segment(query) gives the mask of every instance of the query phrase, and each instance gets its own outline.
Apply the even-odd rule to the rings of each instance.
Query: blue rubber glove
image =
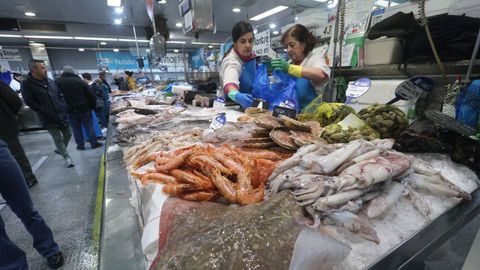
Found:
[[[286,60],[278,58],[271,60],[271,64],[273,68],[273,69],[277,69],[281,70],[285,72],[288,72],[290,65]]]
[[[246,108],[251,107],[253,103],[253,99],[252,95],[248,94],[241,93],[237,91],[230,91],[228,94],[229,97],[234,101],[242,106],[242,108]]]

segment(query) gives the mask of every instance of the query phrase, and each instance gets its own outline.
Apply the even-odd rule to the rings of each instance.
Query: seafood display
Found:
[[[333,123],[337,123],[342,120],[351,113],[355,113],[355,110],[351,107],[347,105],[340,103],[322,103],[318,104],[315,102],[310,103],[312,104],[307,105],[298,117],[299,121],[309,121],[314,120],[320,123],[321,126],[324,127]]]
[[[365,269],[380,257],[462,200],[470,200],[479,180],[470,169],[453,161],[468,165],[472,169],[478,168],[478,149],[472,139],[454,134],[440,127],[427,128],[420,132],[412,127],[406,131],[407,118],[396,106],[374,105],[362,110],[357,114],[348,105],[332,103],[314,104],[294,119],[285,116],[273,117],[271,112],[258,108],[246,108],[246,114],[238,117],[241,112],[231,113],[223,127],[213,130],[209,128],[211,121],[220,112],[215,108],[197,108],[169,105],[150,97],[125,97],[118,97],[112,105],[112,120],[116,128],[112,142],[122,147],[124,163],[129,174],[133,205],[140,205],[141,227],[148,232],[145,241],[153,244],[142,247],[150,269],[192,268],[279,269],[317,269],[319,264],[326,269]],[[407,154],[406,152],[433,152],[450,154]]]
[[[264,196],[265,183],[278,162],[290,156],[266,150],[258,151],[245,151],[237,147],[225,145],[218,147],[211,145],[194,144],[189,146],[170,151],[162,151],[150,153],[139,157],[132,166],[135,170],[151,162],[155,163],[153,169],[148,169],[144,172],[132,171],[131,175],[137,178],[145,185],[150,182],[165,184],[161,190],[167,194],[180,197],[186,200],[197,201],[206,201],[215,200],[221,195],[227,202],[244,205],[261,202]]]
[[[396,151],[391,149],[394,143],[392,139],[384,139],[371,141],[359,140],[344,144],[337,144],[327,145],[323,144],[309,145],[302,147],[291,158],[279,163],[268,180],[267,197],[271,197],[282,190],[291,190],[296,201],[305,208],[315,221],[315,227],[324,224],[327,220],[339,226],[344,227],[368,240],[378,243],[379,239],[367,218],[374,218],[384,215],[403,196],[404,192],[412,190],[420,190],[440,196],[451,197],[469,200],[471,195],[460,188],[425,161]],[[415,200],[416,209],[429,220],[429,212],[428,205],[419,200]]]
[[[363,109],[358,112],[359,117],[367,123],[371,127],[380,133],[381,138],[391,138],[397,136],[401,132],[406,129],[408,122],[407,118],[404,112],[395,106],[391,105],[375,104]]]

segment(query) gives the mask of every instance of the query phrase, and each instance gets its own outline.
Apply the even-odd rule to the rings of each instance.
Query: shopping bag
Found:
[[[273,110],[274,106],[278,106],[286,101],[290,104],[294,104],[294,109],[298,110],[298,103],[296,93],[295,83],[295,79],[286,73],[282,71],[278,70],[273,70],[272,76],[268,77],[267,69],[265,65],[261,64],[257,69],[257,71],[253,86],[252,94],[254,98],[261,98],[269,103],[269,110]]]

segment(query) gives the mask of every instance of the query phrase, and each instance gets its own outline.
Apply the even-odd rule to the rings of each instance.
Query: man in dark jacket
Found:
[[[29,65],[30,71],[26,79],[22,81],[21,88],[22,97],[27,105],[38,114],[39,118],[43,125],[48,131],[52,137],[56,146],[55,152],[64,158],[67,167],[74,167],[73,163],[66,149],[66,148],[71,137],[71,133],[68,124],[68,117],[65,102],[62,95],[53,81],[47,77],[47,71],[43,62],[39,60],[30,60]]]
[[[6,142],[10,151],[20,166],[21,169],[27,183],[28,187],[31,187],[38,183],[37,179],[33,173],[31,166],[22,146],[19,141],[18,137],[19,131],[19,125],[17,119],[17,115],[22,106],[22,102],[17,93],[2,81],[0,81],[0,139]]]
[[[82,125],[85,127],[88,137],[92,149],[102,146],[102,144],[98,142],[94,131],[91,111],[95,109],[96,105],[96,99],[95,95],[91,90],[88,84],[82,80],[79,76],[75,75],[73,67],[69,66],[64,66],[62,76],[54,81],[64,96],[67,105],[67,109],[75,140],[78,150],[85,150],[84,141],[84,137],[82,131]]]

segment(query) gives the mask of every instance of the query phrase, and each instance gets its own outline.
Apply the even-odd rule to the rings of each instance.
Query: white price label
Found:
[[[213,106],[215,109],[219,109],[220,110],[224,108],[225,106],[225,100],[222,98],[216,98],[213,104]]]

